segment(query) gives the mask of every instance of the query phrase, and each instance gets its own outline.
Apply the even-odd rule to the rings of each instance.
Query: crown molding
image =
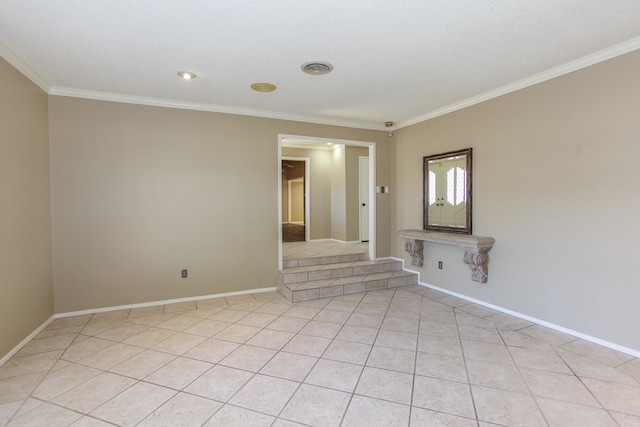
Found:
[[[381,126],[373,124],[369,122],[319,118],[314,116],[308,116],[262,110],[212,104],[196,103],[155,98],[126,95],[107,92],[93,91],[54,86],[47,92],[52,95],[97,100],[132,104],[191,110],[230,114],[265,118],[318,124],[372,130],[384,130]]]
[[[371,122],[323,118],[262,110],[228,106],[187,102],[155,98],[126,95],[121,94],[53,86],[35,70],[13,52],[10,48],[0,41],[0,54],[3,58],[27,77],[43,90],[51,95],[142,105],[230,114],[326,125],[380,131],[390,131],[382,126]],[[463,109],[570,73],[628,53],[640,48],[640,36],[551,69],[447,106],[432,111],[423,115],[407,120],[396,123],[394,130],[403,128]]]
[[[397,123],[396,129],[398,129],[416,124],[478,104],[482,102],[496,98],[570,73],[631,52],[640,48],[640,36],[627,41],[599,51],[581,58],[526,78],[515,82],[464,100],[433,111],[421,116],[412,119]]]
[[[0,56],[4,58],[9,63],[48,94],[52,87],[49,82],[14,53],[10,48],[0,41]]]

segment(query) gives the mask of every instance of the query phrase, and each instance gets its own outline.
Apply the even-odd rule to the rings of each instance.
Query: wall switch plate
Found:
[[[441,269],[442,271],[443,267],[443,263],[442,261],[438,261],[438,269]]]
[[[181,269],[181,278],[187,278],[188,276],[187,269],[183,269],[182,271]]]

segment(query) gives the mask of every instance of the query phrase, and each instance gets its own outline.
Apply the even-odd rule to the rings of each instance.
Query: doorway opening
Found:
[[[375,143],[363,141],[342,140],[281,134],[278,138],[278,200],[279,270],[283,265],[283,242],[287,244],[287,253],[295,245],[316,245],[321,242],[342,245],[363,245],[371,260],[376,259],[375,158]],[[299,214],[295,214],[295,194],[304,182],[304,210],[305,242],[288,243],[284,234],[291,225],[300,225]],[[293,162],[305,159],[305,178],[300,182],[293,170],[296,166]],[[292,171],[291,177],[287,176],[288,169]]]
[[[309,158],[287,157],[283,157],[281,161],[282,223],[282,227],[281,238],[284,243],[293,242],[304,242],[309,240],[310,232],[310,228],[308,200],[309,186],[308,166]]]

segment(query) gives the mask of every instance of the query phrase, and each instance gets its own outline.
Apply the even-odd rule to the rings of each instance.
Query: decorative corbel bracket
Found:
[[[415,266],[422,267],[423,265],[423,241],[411,239],[407,239],[405,243],[405,250],[411,255],[412,259],[411,264]]]
[[[397,234],[406,240],[405,249],[412,257],[412,265],[422,267],[424,263],[423,246],[423,242],[429,242],[459,246],[465,252],[463,260],[470,267],[472,274],[472,280],[481,283],[486,283],[488,278],[488,253],[493,246],[495,239],[490,237],[486,237],[469,235],[459,235],[447,233],[418,230],[401,230]]]

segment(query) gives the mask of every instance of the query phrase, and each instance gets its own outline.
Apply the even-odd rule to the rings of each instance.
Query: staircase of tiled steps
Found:
[[[283,263],[285,268],[278,273],[278,289],[280,293],[292,302],[297,302],[397,287],[406,285],[417,284],[417,274],[403,271],[401,261],[393,260],[368,260],[368,254],[352,254],[344,255],[287,260]]]

